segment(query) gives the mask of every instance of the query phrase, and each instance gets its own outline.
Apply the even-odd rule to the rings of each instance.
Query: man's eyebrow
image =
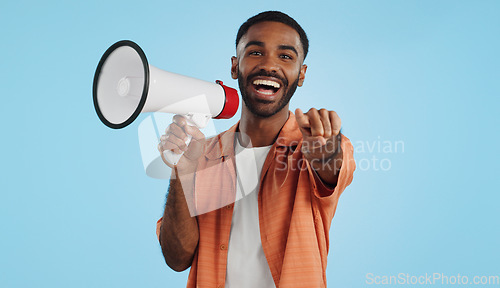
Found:
[[[298,57],[298,51],[295,49],[296,48],[290,45],[280,45],[277,47],[281,50],[289,50],[293,51]]]
[[[259,41],[249,41],[245,46],[246,49],[248,47],[254,45],[258,46],[263,47],[265,46],[263,42]]]
[[[298,52],[294,46],[282,44],[283,45],[279,45],[278,48],[280,50],[289,50],[293,51],[298,57]],[[265,47],[265,46],[264,42],[258,41],[250,41],[245,45],[245,49],[248,47],[253,45],[261,47]]]

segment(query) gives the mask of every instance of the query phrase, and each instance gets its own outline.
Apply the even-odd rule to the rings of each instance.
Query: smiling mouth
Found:
[[[277,82],[272,80],[258,79],[252,82],[253,85],[255,90],[261,94],[269,96],[273,95],[277,92],[278,92],[281,87],[280,83]]]

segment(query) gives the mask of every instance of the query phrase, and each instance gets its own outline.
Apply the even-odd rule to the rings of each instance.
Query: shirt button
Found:
[[[232,208],[232,205],[228,205],[224,207],[229,210],[230,209]]]
[[[228,247],[224,244],[221,244],[220,246],[220,250],[226,250],[227,248]]]

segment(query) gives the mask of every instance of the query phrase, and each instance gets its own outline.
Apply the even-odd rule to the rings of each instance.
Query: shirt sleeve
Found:
[[[338,180],[336,186],[332,188],[328,187],[319,177],[312,167],[308,164],[310,176],[315,181],[312,181],[314,195],[319,198],[327,197],[331,196],[335,194],[338,198],[348,185],[352,182],[354,170],[355,170],[356,166],[353,155],[353,148],[352,144],[348,138],[341,134],[341,145],[343,154],[342,165],[339,174]]]

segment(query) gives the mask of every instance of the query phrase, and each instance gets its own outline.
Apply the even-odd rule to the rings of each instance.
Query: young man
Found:
[[[329,243],[329,230],[340,194],[351,182],[355,167],[352,146],[348,139],[340,133],[341,121],[334,111],[311,109],[305,114],[298,108],[293,115],[288,109],[289,102],[297,87],[303,84],[307,68],[303,63],[308,51],[308,39],[299,24],[287,15],[277,11],[268,11],[250,18],[239,29],[236,41],[236,57],[232,57],[231,76],[237,79],[244,103],[240,121],[226,132],[207,140],[199,130],[186,124],[185,118],[176,116],[159,143],[159,151],[171,150],[184,155],[173,171],[164,217],[157,223],[157,232],[166,262],[173,270],[182,271],[191,266],[187,287],[326,287],[326,265]],[[204,198],[210,208],[194,215],[190,204],[196,202],[196,207],[204,206],[199,200]],[[188,135],[194,137],[188,147],[184,142]],[[236,195],[245,195],[241,200]],[[230,203],[223,207],[220,203]]]

